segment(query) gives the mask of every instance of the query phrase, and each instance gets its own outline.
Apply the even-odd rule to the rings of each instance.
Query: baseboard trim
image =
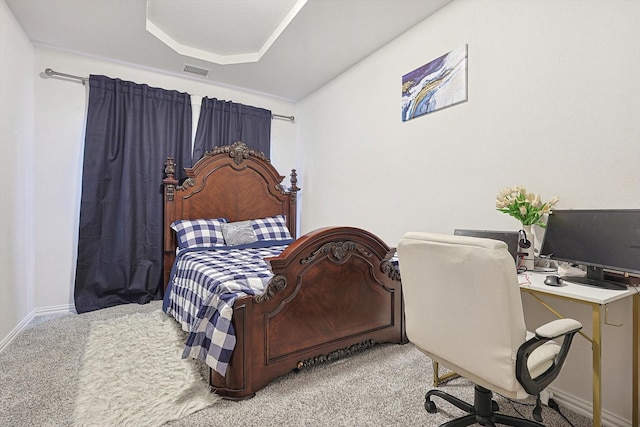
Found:
[[[33,310],[34,314],[34,318],[39,317],[51,315],[64,314],[72,313],[73,314],[77,314],[75,309],[75,305],[71,304],[64,304],[66,305],[50,306],[51,307],[38,308]]]
[[[551,388],[553,394],[553,398],[561,408],[566,408],[574,412],[589,418],[593,420],[593,407],[591,402],[583,400],[563,392]],[[602,424],[611,427],[631,427],[631,421],[623,419],[616,415],[603,410],[602,415]]]
[[[66,305],[62,305],[39,308],[32,310],[9,334],[0,341],[0,353],[14,340],[16,336],[29,326],[29,325],[35,318],[60,314],[76,313],[74,304],[68,304]]]
[[[34,317],[34,311],[32,311],[0,342],[0,352],[4,351],[4,350],[22,330],[26,328],[30,322]]]

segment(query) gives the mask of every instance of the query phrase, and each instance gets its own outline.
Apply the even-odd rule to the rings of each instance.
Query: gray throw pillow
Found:
[[[253,229],[251,221],[240,221],[238,222],[226,223],[221,225],[222,233],[227,246],[233,246],[252,243],[258,240],[256,235]]]

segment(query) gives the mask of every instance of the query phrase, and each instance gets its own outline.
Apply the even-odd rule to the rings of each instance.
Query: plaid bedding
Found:
[[[263,258],[279,255],[288,245],[275,241],[264,247],[250,248],[222,248],[213,250],[193,249],[181,249],[177,254],[163,306],[165,312],[180,322],[183,330],[189,333],[182,358],[190,357],[203,360],[217,372],[224,376],[226,372],[236,340],[231,322],[234,302],[237,298],[247,295],[254,295],[262,293],[273,275]]]

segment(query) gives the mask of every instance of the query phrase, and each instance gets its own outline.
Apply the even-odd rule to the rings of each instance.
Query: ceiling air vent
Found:
[[[184,64],[183,72],[198,75],[203,77],[207,77],[211,70],[186,64]]]

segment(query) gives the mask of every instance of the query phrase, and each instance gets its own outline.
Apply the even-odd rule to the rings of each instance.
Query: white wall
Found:
[[[637,78],[640,59],[638,18],[640,3],[636,1],[457,0],[301,102],[298,111],[298,162],[304,178],[303,229],[308,230],[330,223],[367,225],[393,245],[406,230],[426,228],[450,233],[454,227],[518,228],[512,217],[495,212],[495,196],[502,187],[521,184],[541,194],[545,200],[559,194],[559,208],[639,207],[640,175],[633,172],[640,157],[639,135],[640,83]],[[402,123],[400,113],[401,75],[465,43],[469,45],[468,70],[469,102]]]
[[[0,270],[2,274],[0,281],[0,346],[20,322],[27,317],[34,304],[33,245],[33,192],[32,175],[34,148],[33,114],[34,106],[33,62],[34,58],[33,48],[5,2],[0,0],[0,149],[2,156],[0,167],[0,221],[2,225],[0,251]]]
[[[518,229],[519,224],[512,218],[495,210],[495,195],[505,186],[524,185],[548,199],[559,194],[558,208],[640,208],[640,174],[636,173],[640,152],[640,47],[640,2],[631,0],[518,0],[456,0],[298,104],[298,163],[303,191],[301,231],[332,224],[354,225],[369,229],[394,246],[409,229],[449,233],[455,228]],[[404,122],[401,118],[401,82],[404,74],[464,44],[468,44],[468,102]],[[630,334],[605,332],[605,369],[604,408],[616,417],[630,420]],[[572,356],[581,356],[557,383],[558,387],[579,399],[591,402],[590,352],[578,349]],[[590,326],[590,313],[577,312],[578,320]],[[629,321],[628,306],[611,308]],[[527,302],[526,310],[538,315],[541,309]]]

